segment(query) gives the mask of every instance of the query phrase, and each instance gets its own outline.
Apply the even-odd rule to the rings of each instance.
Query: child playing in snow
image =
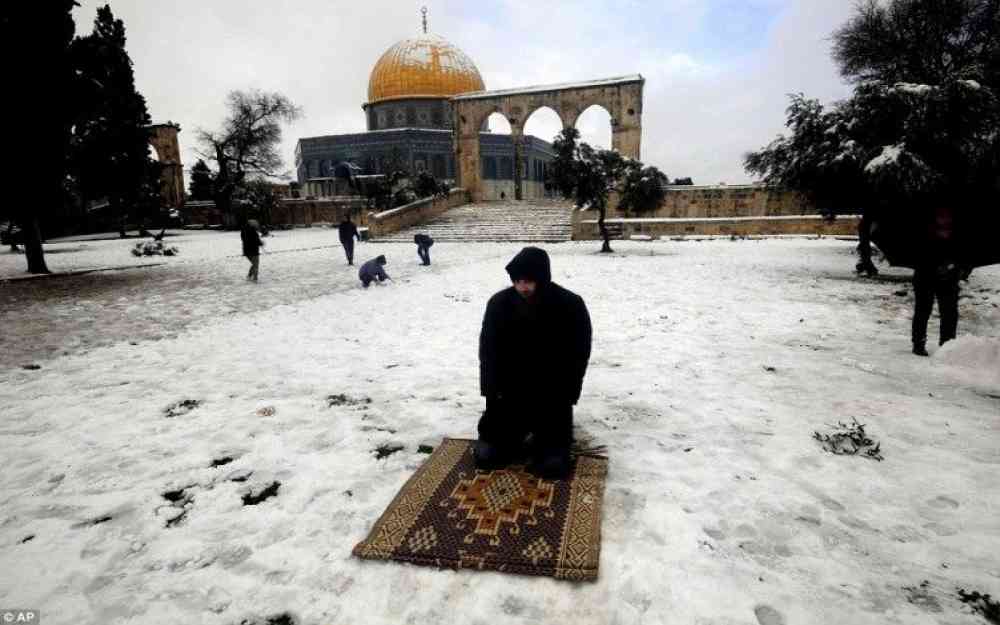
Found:
[[[391,279],[385,271],[384,267],[387,263],[386,259],[384,255],[379,256],[364,263],[359,270],[359,277],[364,288],[368,288],[371,283],[376,281],[379,283]]]

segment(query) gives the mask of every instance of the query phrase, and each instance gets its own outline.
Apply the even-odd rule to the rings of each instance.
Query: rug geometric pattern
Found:
[[[353,555],[366,559],[393,560],[443,568],[466,568],[555,577],[564,580],[591,581],[597,578],[600,552],[602,501],[608,461],[601,457],[577,456],[569,479],[553,481],[531,476],[520,464],[489,472],[475,469],[471,440],[445,439],[441,444],[402,488],[365,539],[354,548]]]

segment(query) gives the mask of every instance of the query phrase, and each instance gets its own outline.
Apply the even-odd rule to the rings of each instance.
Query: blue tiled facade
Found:
[[[301,138],[296,147],[295,159],[297,179],[301,185],[311,179],[332,177],[334,167],[341,162],[350,162],[359,167],[365,175],[386,173],[397,163],[413,172],[428,171],[438,179],[454,181],[456,174],[450,104],[447,100],[402,100],[365,106],[369,132]],[[481,164],[484,180],[513,181],[514,150],[511,136],[482,132],[481,137]],[[548,162],[554,157],[550,143],[527,135],[523,140],[523,181],[543,183]]]

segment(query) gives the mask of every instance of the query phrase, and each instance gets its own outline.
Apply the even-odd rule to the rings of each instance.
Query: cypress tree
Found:
[[[149,117],[144,96],[136,91],[132,63],[125,48],[126,40],[125,27],[122,20],[115,18],[109,6],[98,8],[92,34],[75,39],[73,49],[80,89],[79,107],[74,130],[71,154],[72,166],[84,204],[91,200],[107,198],[114,218],[118,220],[123,234],[125,220],[131,218],[140,221],[152,217],[159,208],[158,164],[149,157]]]
[[[189,195],[192,200],[201,201],[213,200],[213,185],[214,175],[203,159],[199,159],[191,169],[189,189]]]

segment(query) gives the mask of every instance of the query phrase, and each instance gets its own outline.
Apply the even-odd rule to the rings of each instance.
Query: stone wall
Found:
[[[369,231],[369,236],[374,237],[384,236],[410,226],[425,222],[441,214],[450,209],[470,202],[469,193],[464,189],[452,189],[447,196],[428,198],[389,210],[378,213],[369,213],[367,217],[367,224]]]
[[[365,225],[367,214],[367,203],[365,199],[360,197],[340,197],[327,199],[284,199],[278,208],[273,209],[271,213],[271,224],[276,225],[325,225],[339,223],[345,215],[349,214],[355,217],[355,222],[360,226]]]
[[[615,238],[635,235],[669,236],[689,234],[702,235],[834,234],[839,235],[856,235],[857,219],[851,216],[842,217],[831,223],[823,219],[815,208],[796,192],[769,189],[761,185],[720,185],[716,186],[672,186],[667,188],[664,200],[655,211],[628,214],[615,208],[608,211],[607,220]],[[583,240],[600,238],[594,211],[575,211],[573,215],[573,238]],[[617,196],[609,199],[609,205],[617,205]]]
[[[213,201],[192,201],[188,200],[184,205],[181,211],[185,225],[202,226],[211,226],[224,224],[222,214]]]
[[[800,195],[791,191],[770,190],[761,185],[721,185],[717,186],[672,186],[667,188],[665,200],[656,211],[627,215],[621,211],[613,211],[615,217],[673,218],[701,218],[755,216],[808,215],[819,212]]]
[[[639,236],[656,238],[664,236],[711,235],[750,236],[755,235],[807,235],[856,236],[860,217],[856,215],[841,215],[831,221],[819,215],[790,215],[786,216],[763,216],[699,218],[606,218],[606,224],[613,239],[626,239]],[[584,217],[574,217],[573,240],[601,240],[595,211],[575,211]]]
[[[314,200],[283,198],[279,206],[271,211],[270,222],[271,226],[302,226],[334,224],[342,220],[345,214],[351,214],[359,226],[366,225],[367,211],[367,202],[362,197],[341,197],[328,199]],[[222,226],[225,222],[224,217],[213,201],[188,201],[183,208],[184,221],[185,225],[196,227]]]

